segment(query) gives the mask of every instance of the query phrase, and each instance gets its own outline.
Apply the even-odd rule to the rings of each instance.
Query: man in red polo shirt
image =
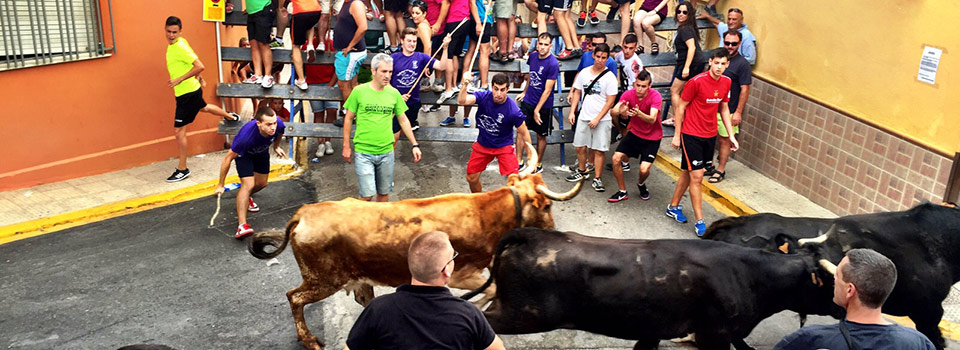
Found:
[[[689,80],[683,91],[674,117],[677,133],[673,136],[672,145],[675,149],[680,149],[682,154],[681,161],[682,173],[678,179],[672,199],[666,210],[666,215],[682,223],[687,221],[682,211],[682,207],[679,203],[684,193],[689,188],[690,198],[696,219],[695,231],[698,236],[702,236],[706,229],[702,214],[702,201],[701,184],[704,174],[705,168],[712,164],[713,154],[718,131],[715,112],[719,109],[723,123],[727,130],[732,130],[730,115],[728,104],[731,79],[722,74],[729,63],[727,50],[717,49],[709,56],[709,71],[701,73]],[[734,133],[728,133],[733,152],[740,147]]]

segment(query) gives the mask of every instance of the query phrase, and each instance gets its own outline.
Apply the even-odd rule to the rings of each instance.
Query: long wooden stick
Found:
[[[421,71],[418,77],[406,94],[412,93],[413,89],[417,88],[417,87],[427,68],[425,65]],[[445,33],[449,36],[456,32],[470,17],[468,16],[461,20],[460,22],[454,29],[451,33]],[[431,61],[428,61],[428,66],[432,61],[436,60],[436,56],[443,51],[444,46],[442,44],[431,57]]]

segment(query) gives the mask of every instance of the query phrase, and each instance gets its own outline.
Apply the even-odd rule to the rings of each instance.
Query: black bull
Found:
[[[561,328],[582,330],[623,339],[638,340],[634,349],[655,349],[659,341],[695,333],[698,348],[728,350],[733,341],[738,348],[750,348],[742,341],[761,320],[786,309],[802,312],[811,299],[828,298],[833,290],[820,282],[833,277],[820,267],[812,256],[776,254],[721,242],[694,240],[624,240],[590,237],[573,233],[523,227],[507,233],[498,245],[489,282],[496,281],[497,293],[485,315],[496,333],[519,334],[543,332]],[[463,297],[468,299],[473,296],[472,292]]]
[[[759,214],[720,220],[711,225],[706,232],[705,238],[748,246],[776,252],[794,253],[800,251],[813,251],[837,265],[847,251],[856,248],[870,248],[888,257],[897,266],[898,278],[895,287],[883,307],[884,313],[910,317],[916,325],[917,330],[924,334],[940,349],[944,349],[945,343],[938,326],[943,314],[942,302],[947,296],[952,285],[960,281],[960,210],[927,203],[905,211],[845,216],[835,219],[803,218],[788,218],[773,214]],[[830,231],[823,243],[808,243],[801,247],[799,239],[816,237]],[[816,301],[823,306],[833,305],[832,298],[826,296]]]

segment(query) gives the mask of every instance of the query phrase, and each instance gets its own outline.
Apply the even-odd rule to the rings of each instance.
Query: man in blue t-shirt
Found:
[[[418,80],[421,76],[424,69],[431,68],[438,71],[446,71],[451,65],[447,56],[448,48],[451,38],[449,34],[443,39],[442,46],[441,60],[438,62],[429,55],[422,52],[415,52],[418,41],[416,28],[408,27],[402,31],[402,51],[389,55],[393,60],[394,73],[391,78],[390,85],[397,89],[402,95],[408,108],[405,114],[411,125],[411,129],[415,131],[419,129],[418,117],[421,105],[419,88],[413,88],[414,84],[419,85]],[[394,115],[393,128],[395,143],[399,138],[401,129],[398,119]]]
[[[473,77],[470,71],[464,73],[462,86],[457,99],[459,105],[470,106],[475,104],[479,107],[475,118],[479,132],[477,141],[473,144],[470,158],[468,162],[466,177],[472,193],[482,192],[480,180],[480,174],[495,157],[498,161],[500,172],[503,176],[518,173],[519,166],[515,152],[513,129],[522,137],[522,141],[526,143],[531,142],[528,130],[524,123],[525,117],[514,101],[508,98],[509,78],[504,73],[498,73],[493,77],[490,91],[484,90],[478,90],[472,95],[467,93],[467,86]]]
[[[525,125],[537,134],[537,148],[538,164],[531,164],[521,163],[521,169],[527,166],[537,166],[533,173],[539,173],[543,172],[542,161],[546,146],[546,138],[550,131],[552,123],[552,111],[554,96],[554,90],[559,74],[559,65],[557,60],[551,53],[552,36],[548,32],[543,32],[538,37],[535,51],[529,55],[528,64],[530,71],[528,75],[528,83],[525,90],[516,98],[520,103],[520,107],[526,118]],[[518,147],[517,152],[518,159],[522,159],[526,147]]]
[[[895,286],[897,278],[897,270],[893,262],[878,252],[868,249],[851,249],[839,263],[834,274],[834,302],[846,310],[845,318],[835,325],[816,325],[804,327],[782,339],[773,349],[778,350],[835,349],[863,349],[932,350],[936,348],[930,340],[916,330],[890,323],[883,318],[881,307]]]
[[[252,198],[253,194],[267,187],[270,168],[269,148],[273,148],[278,157],[285,158],[285,153],[280,145],[285,126],[270,106],[264,104],[256,112],[255,119],[246,123],[235,137],[231,148],[222,161],[216,194],[224,193],[224,182],[232,161],[236,159],[236,168],[241,184],[236,197],[236,208],[239,223],[235,238],[240,239],[254,232],[246,219],[246,212],[259,212],[259,208]]]

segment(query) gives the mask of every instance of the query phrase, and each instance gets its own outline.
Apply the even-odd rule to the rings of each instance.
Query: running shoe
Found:
[[[235,236],[236,239],[241,239],[249,235],[254,233],[254,231],[250,225],[248,224],[241,224],[243,225],[239,225],[236,233]]]
[[[619,191],[619,190],[611,196],[608,200],[608,202],[618,202],[626,200],[629,198],[627,192],[625,191]]]
[[[682,211],[682,205],[677,205],[676,207],[672,207],[668,205],[666,212],[666,216],[673,218],[678,222],[682,223],[686,223],[687,219]]]
[[[251,196],[251,198],[249,198],[248,211],[249,212],[255,213],[260,211],[260,209],[259,207],[254,201]]]

